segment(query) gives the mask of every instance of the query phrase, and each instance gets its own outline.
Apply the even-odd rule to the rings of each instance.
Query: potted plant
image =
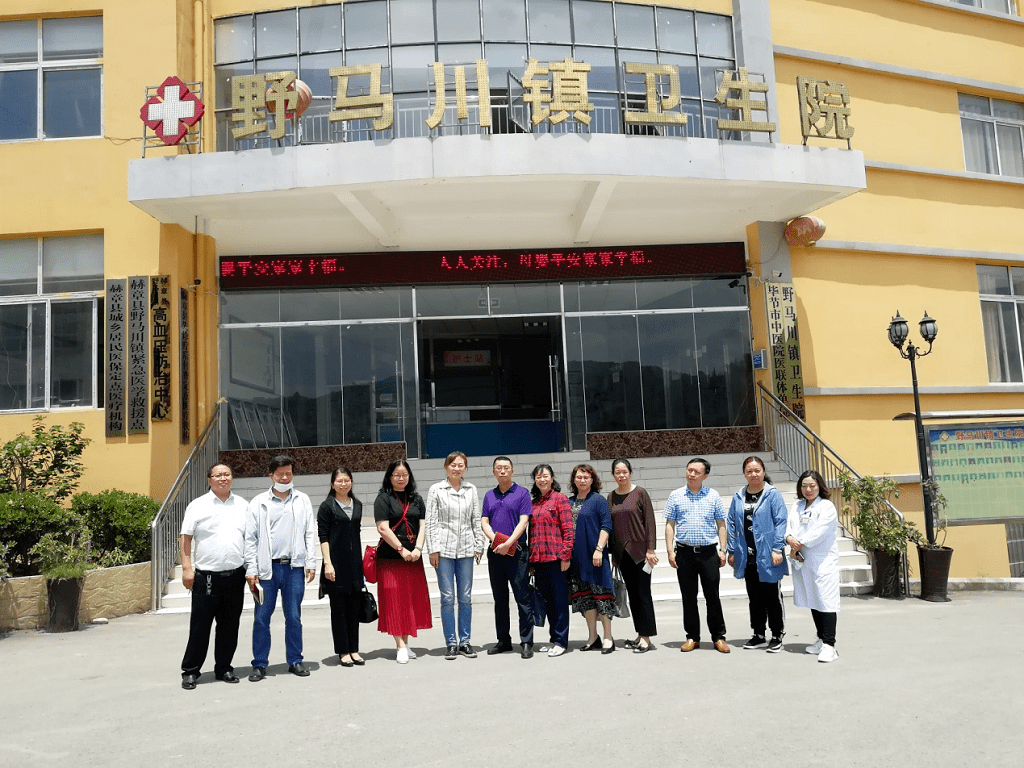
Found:
[[[78,618],[85,573],[90,566],[91,550],[91,537],[88,528],[82,527],[58,534],[48,533],[29,551],[39,566],[41,574],[47,579],[48,607],[48,617],[47,630],[51,632],[77,631],[79,627]]]
[[[942,540],[938,543],[925,540],[917,542],[917,546],[921,579],[921,599],[934,602],[950,602],[947,591],[949,571],[953,549],[944,545],[947,531],[948,520],[944,513],[948,502],[933,479],[929,479],[923,483],[926,491],[925,498],[930,499],[934,524],[933,530],[942,532]]]
[[[899,489],[895,481],[889,477],[877,478],[868,476],[857,479],[845,472],[839,477],[842,497],[845,503],[844,513],[853,525],[855,537],[861,547],[871,552],[875,596],[901,599],[904,595],[902,586],[904,582],[901,566],[908,542],[918,542],[922,535],[913,524],[903,519],[891,504],[890,499],[899,495]]]

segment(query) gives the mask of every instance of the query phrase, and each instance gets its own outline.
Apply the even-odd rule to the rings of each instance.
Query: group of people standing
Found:
[[[476,486],[464,479],[468,458],[457,450],[444,459],[445,479],[431,486],[424,501],[407,460],[394,460],[385,472],[373,509],[379,540],[375,554],[379,606],[378,631],[394,637],[398,664],[417,658],[408,640],[433,625],[422,554],[436,570],[446,659],[477,656],[471,642],[473,568],[485,554],[494,602],[496,644],[487,650],[488,656],[513,651],[509,590],[517,607],[519,651],[524,660],[534,656],[534,629],[547,623],[549,640],[538,651],[557,658],[567,651],[570,610],[584,615],[589,635],[579,650],[608,654],[617,650],[610,623],[618,616],[613,567],[625,587],[636,636],[623,644],[637,654],[657,649],[651,640],[657,633],[651,588],[657,533],[652,501],[646,490],[632,483],[632,465],[622,457],[610,465],[616,488],[605,497],[597,470],[585,463],[573,467],[566,496],[548,463],[534,467],[529,491],[513,481],[513,460],[499,455],[491,465],[497,484],[480,499]],[[317,541],[322,555],[320,591],[329,597],[334,648],[343,667],[362,666],[358,635],[365,588],[361,535],[362,503],[352,492],[353,476],[347,468],[334,469],[328,494],[314,516],[308,496],[292,487],[292,458],[278,455],[269,464],[270,489],[248,503],[231,493],[231,468],[218,463],[207,472],[210,492],[194,500],[186,510],[181,533],[182,582],[193,593],[190,634],[182,664],[182,687],[193,690],[207,653],[213,621],[217,622],[214,677],[229,683],[238,682],[232,666],[246,581],[255,599],[251,682],[265,678],[270,649],[270,619],[280,594],[285,620],[285,646],[289,672],[304,677],[300,609],[306,583],[314,579]],[[811,470],[800,476],[797,501],[787,514],[780,492],[769,483],[762,460],[753,455],[742,462],[747,485],[735,494],[728,511],[717,492],[703,484],[711,468],[707,459],[693,459],[686,467],[687,485],[671,493],[665,508],[665,537],[669,563],[676,570],[683,601],[684,653],[701,646],[697,588],[703,588],[712,643],[719,652],[729,653],[719,592],[720,570],[728,562],[747,587],[753,636],[743,647],[781,651],[785,621],[780,581],[789,571],[785,550],[788,544],[796,605],[811,608],[819,640],[806,650],[833,662],[839,594],[837,515],[821,477]]]

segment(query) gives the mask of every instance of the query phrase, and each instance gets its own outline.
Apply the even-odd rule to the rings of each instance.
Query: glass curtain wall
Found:
[[[312,104],[300,121],[302,144],[462,133],[578,130],[581,126],[572,120],[532,127],[510,121],[509,74],[521,80],[529,57],[543,64],[569,58],[590,64],[588,95],[595,108],[588,131],[604,133],[669,133],[716,138],[720,106],[714,102],[717,71],[737,66],[730,16],[667,7],[601,0],[352,0],[348,2],[224,17],[215,20],[215,101],[218,149],[230,151],[278,144],[264,136],[234,140],[231,131],[232,96],[231,77],[291,70],[312,89]],[[331,123],[327,117],[334,104],[334,81],[329,74],[330,67],[381,64],[381,92],[393,95],[394,125],[383,133],[373,131],[371,120]],[[625,77],[622,66],[627,62],[668,64],[679,67],[682,112],[690,116],[687,125],[679,127],[624,125],[621,110],[644,111],[646,87],[643,75]],[[454,121],[454,98],[449,87],[446,119],[433,130],[426,125],[434,104],[432,62],[467,66],[469,119]],[[487,60],[492,128],[481,128],[475,82],[475,61]],[[367,95],[369,79],[363,76],[350,82],[350,95]],[[296,140],[290,125],[281,145],[292,145]]]

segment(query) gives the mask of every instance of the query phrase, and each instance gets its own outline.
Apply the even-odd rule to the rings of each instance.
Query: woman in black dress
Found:
[[[353,483],[351,471],[342,467],[334,470],[331,479],[331,488],[326,499],[320,505],[317,516],[318,532],[323,558],[320,586],[330,599],[332,631],[335,651],[339,656],[340,664],[345,667],[362,666],[365,662],[358,652],[361,594],[364,584],[360,535],[362,504],[351,492]]]

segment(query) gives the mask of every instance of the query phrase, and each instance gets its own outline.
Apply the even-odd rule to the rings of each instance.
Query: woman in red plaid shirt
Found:
[[[530,550],[529,561],[536,578],[536,585],[544,600],[549,624],[551,645],[547,656],[556,657],[565,653],[568,643],[569,617],[569,602],[566,572],[570,565],[574,541],[574,528],[570,504],[567,497],[561,492],[550,465],[540,464],[533,471],[534,484],[531,489],[532,507],[529,534]]]

